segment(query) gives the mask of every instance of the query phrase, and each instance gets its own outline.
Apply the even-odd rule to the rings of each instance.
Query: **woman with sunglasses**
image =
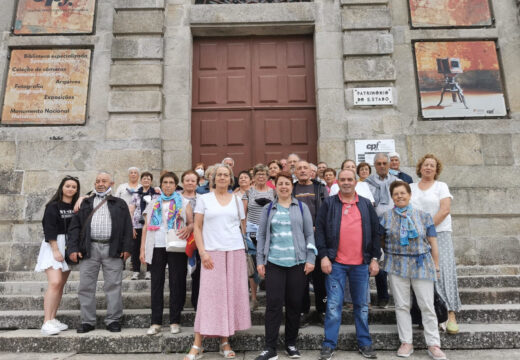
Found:
[[[65,260],[65,239],[70,221],[74,214],[73,210],[75,202],[79,199],[80,185],[78,178],[70,176],[66,176],[61,181],[56,192],[46,205],[42,222],[44,235],[35,269],[36,272],[45,272],[47,276],[48,286],[44,296],[44,321],[41,331],[43,335],[54,335],[68,329],[68,326],[62,323],[55,318],[62,297],[64,286],[70,273],[70,269]]]
[[[256,259],[256,235],[258,228],[263,207],[273,201],[275,197],[274,190],[266,185],[268,178],[268,168],[263,164],[257,164],[253,169],[253,175],[254,185],[246,192],[242,198],[246,212],[246,228],[248,247],[248,251],[252,256],[255,261]],[[251,296],[251,302],[250,306],[251,310],[256,310],[258,306],[257,295],[257,285],[260,281],[260,279],[256,271],[252,278],[250,278]]]

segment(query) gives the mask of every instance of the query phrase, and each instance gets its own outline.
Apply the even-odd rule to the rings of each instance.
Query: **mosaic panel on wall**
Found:
[[[27,125],[62,124],[66,125],[79,124],[84,124],[85,120],[91,53],[89,49],[18,49],[12,51],[3,106],[1,124]]]
[[[422,116],[426,118],[497,117],[506,116],[507,112],[495,41],[464,41],[442,42],[430,41],[432,42],[416,42],[414,46]]]
[[[85,34],[92,33],[94,20],[95,6],[95,0],[19,0],[13,32],[17,35],[58,34]]]
[[[489,4],[489,0],[409,0],[412,23],[412,27],[465,27],[488,26],[492,25],[492,17]]]

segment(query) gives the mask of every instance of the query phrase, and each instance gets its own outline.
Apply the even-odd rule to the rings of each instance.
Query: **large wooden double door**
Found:
[[[246,169],[259,162],[265,163],[273,159],[279,159],[293,152],[310,161],[316,162],[317,130],[315,102],[313,48],[312,37],[302,36],[276,37],[195,38],[193,58],[192,132],[193,162],[202,161],[207,164],[219,163],[226,155],[235,158],[235,170]]]

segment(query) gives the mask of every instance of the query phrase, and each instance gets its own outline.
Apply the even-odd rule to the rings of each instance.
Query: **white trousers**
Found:
[[[401,343],[413,344],[412,321],[410,312],[412,301],[411,296],[410,285],[412,287],[417,299],[418,305],[421,311],[425,339],[427,346],[440,346],[440,341],[437,318],[434,307],[434,282],[429,280],[411,279],[398,276],[388,273],[392,294],[394,298],[398,332]]]

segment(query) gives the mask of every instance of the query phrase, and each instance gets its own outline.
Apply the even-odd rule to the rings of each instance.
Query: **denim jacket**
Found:
[[[326,256],[332,262],[336,259],[339,242],[343,205],[338,195],[334,195],[325,199],[318,212],[316,224],[316,243],[318,250],[318,255],[320,259]],[[368,199],[358,195],[359,199],[357,205],[361,215],[362,223],[362,235],[363,257],[365,264],[369,264],[372,258],[379,259],[381,255],[380,240],[380,227],[378,217],[373,206]]]
[[[298,202],[293,196],[289,209],[289,215],[291,222],[291,228],[297,262],[315,263],[316,253],[312,217],[306,204],[301,203],[302,211]],[[257,233],[257,252],[256,257],[258,265],[266,265],[270,248],[271,230],[271,222],[273,217],[277,210],[278,202],[275,198],[269,213],[269,205],[264,206],[260,220],[260,224]]]

